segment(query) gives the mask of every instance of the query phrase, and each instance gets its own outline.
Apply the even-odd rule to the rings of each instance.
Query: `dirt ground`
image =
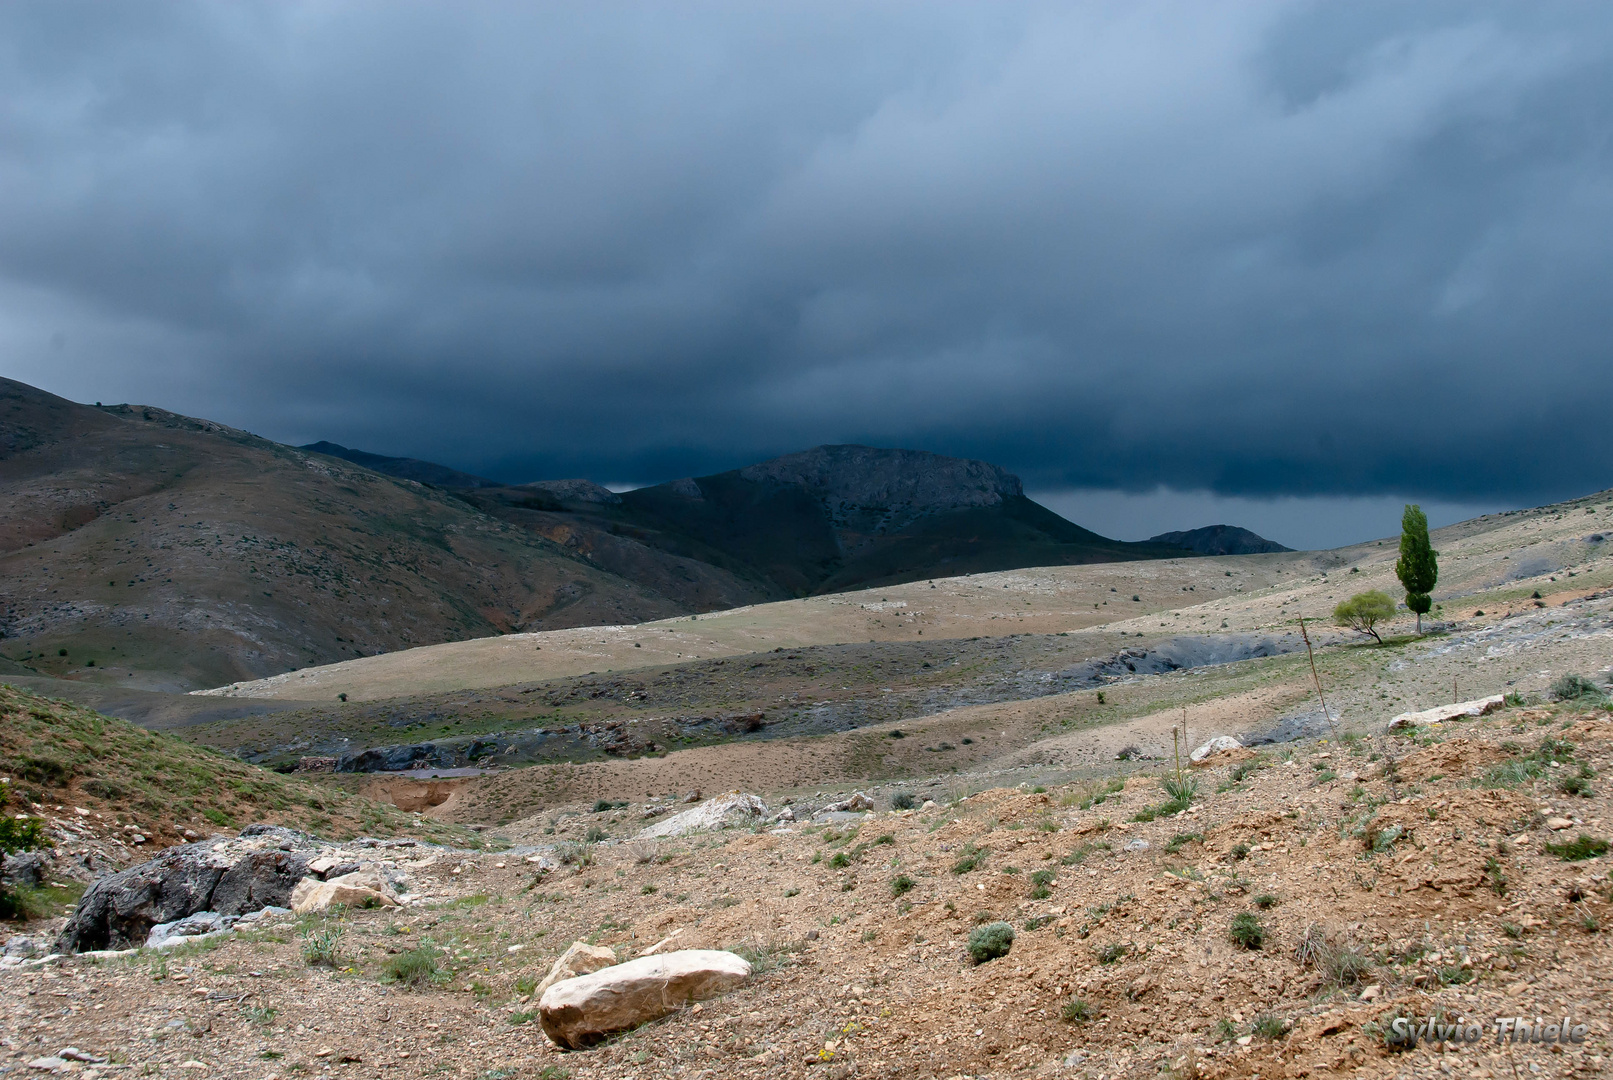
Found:
[[[1604,1074],[1610,1043],[1608,856],[1566,861],[1547,846],[1607,834],[1613,717],[1561,707],[1516,709],[1417,735],[1296,744],[1257,756],[1245,750],[1193,771],[1199,789],[1189,809],[1168,817],[1145,812],[1166,800],[1157,774],[1047,789],[997,788],[931,810],[878,813],[857,824],[709,834],[648,844],[596,843],[583,861],[537,876],[518,847],[501,854],[446,851],[420,874],[438,900],[426,906],[283,920],[172,954],[58,961],[0,976],[0,1058],[11,1071],[69,1045],[112,1062],[87,1074],[260,1077],[925,1077],[1068,1077],[1560,1076]],[[532,1022],[531,985],[571,940],[588,938],[632,955],[676,930],[679,946],[742,948],[757,966],[748,986],[584,1052],[558,1052]],[[1392,1051],[1381,1036],[1395,1015],[1478,1018],[1485,1041]],[[1494,1045],[1490,1021],[1501,1016],[1569,1017],[1590,1027],[1582,1046]],[[440,952],[445,978],[412,991],[385,981],[386,962],[421,943]],[[1000,918],[1016,930],[1009,955],[975,965],[964,948],[975,925]],[[336,935],[338,967],[310,967],[301,956],[306,935]],[[515,845],[546,841],[551,815],[534,815],[499,830]],[[1233,919],[1256,919],[1258,948],[1233,941]],[[1591,794],[1567,794],[1565,779],[1585,774]]]

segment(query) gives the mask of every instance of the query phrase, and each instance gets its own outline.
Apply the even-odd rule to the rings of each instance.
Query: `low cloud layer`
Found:
[[[855,441],[983,457],[1016,470],[1032,489],[1201,490],[1231,497],[1378,496],[1406,491],[1465,505],[1539,501],[1611,485],[1613,342],[1613,10],[1594,4],[591,5],[51,4],[0,8],[0,371],[75,398],[155,402],[294,442],[326,439],[512,479],[565,476],[643,482],[726,468],[817,443]]]

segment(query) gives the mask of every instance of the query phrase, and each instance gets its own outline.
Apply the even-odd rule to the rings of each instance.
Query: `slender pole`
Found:
[[[1323,710],[1325,718],[1337,742],[1337,728],[1326,705],[1314,658],[1314,654],[1309,640],[1304,618],[1300,617],[1299,621],[1307,652],[1314,681]]]

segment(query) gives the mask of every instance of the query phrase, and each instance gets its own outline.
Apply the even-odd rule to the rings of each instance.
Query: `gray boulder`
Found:
[[[49,854],[41,850],[34,850],[3,855],[3,863],[0,863],[0,884],[12,887],[37,887],[43,882],[49,865]]]
[[[285,849],[312,842],[298,832],[252,826],[242,832],[242,840],[257,838],[259,850],[242,851],[240,844],[212,840],[170,848],[152,860],[97,880],[83,895],[58,940],[56,951],[67,953],[98,949],[123,948],[144,944],[154,926],[175,922],[198,912],[216,912],[222,916],[237,916],[271,905],[288,908],[293,889],[306,873],[311,851]]]

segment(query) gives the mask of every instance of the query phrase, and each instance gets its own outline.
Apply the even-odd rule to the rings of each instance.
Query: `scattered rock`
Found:
[[[1195,764],[1204,762],[1208,758],[1213,755],[1228,751],[1241,749],[1243,744],[1237,739],[1231,736],[1221,735],[1212,738],[1191,752],[1190,761]]]
[[[548,987],[560,981],[591,973],[616,964],[617,959],[613,950],[605,946],[594,946],[582,941],[574,941],[572,945],[556,960],[546,976],[533,992],[534,996],[541,998]]]
[[[865,793],[860,791],[855,793],[846,799],[827,805],[820,812],[824,813],[845,812],[865,812],[874,810],[874,801]]]
[[[58,1056],[49,1056],[32,1059],[28,1063],[29,1067],[36,1070],[54,1072],[64,1072],[76,1068],[72,1063]]]
[[[692,809],[671,816],[641,831],[637,837],[641,839],[680,836],[695,832],[738,826],[748,826],[767,817],[769,812],[766,803],[757,796],[746,793],[734,792],[710,800]]]
[[[938,805],[935,801],[926,799],[920,807],[920,811],[928,811],[938,808]]]
[[[291,911],[298,914],[324,910],[336,904],[359,908],[398,906],[398,900],[389,883],[378,873],[371,871],[360,871],[323,881],[311,876],[303,878],[296,886],[290,898]]]
[[[1143,851],[1150,849],[1150,843],[1146,839],[1136,838],[1127,842],[1124,846],[1124,850],[1129,851]]]
[[[87,1053],[73,1046],[68,1046],[59,1051],[57,1057],[70,1061],[94,1064],[106,1064],[109,1059],[105,1057],[98,1057]]]
[[[1574,823],[1571,819],[1559,816],[1553,816],[1546,819],[1545,825],[1549,830],[1558,831],[1573,827]]]
[[[1442,706],[1420,711],[1399,714],[1390,721],[1387,730],[1391,731],[1437,724],[1461,717],[1480,717],[1501,709],[1505,702],[1504,695],[1493,695],[1483,698]]]
[[[1375,983],[1363,988],[1359,995],[1359,999],[1363,1002],[1370,1002],[1375,1001],[1381,996],[1382,990],[1380,984]]]
[[[551,985],[539,1001],[540,1022],[547,1036],[558,1046],[575,1050],[598,1042],[613,1033],[624,1031],[669,1014],[683,1005],[711,998],[741,986],[751,975],[751,964],[732,952],[711,950],[685,950],[637,959]]]

